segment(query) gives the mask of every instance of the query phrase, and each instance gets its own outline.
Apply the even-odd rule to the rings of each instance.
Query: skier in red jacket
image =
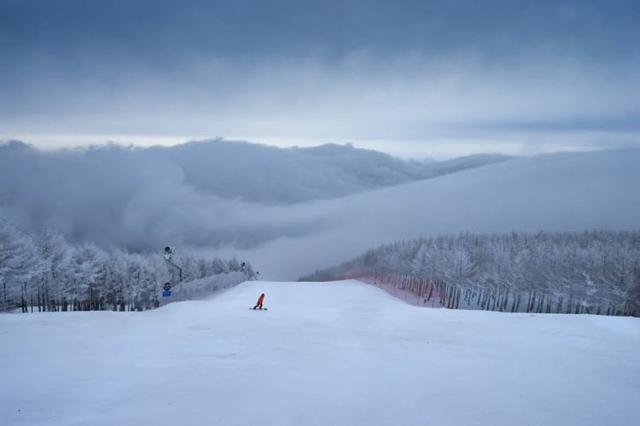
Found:
[[[265,294],[263,293],[261,293],[258,299],[256,304],[253,308],[254,310],[257,309],[263,309],[263,304],[265,296]]]

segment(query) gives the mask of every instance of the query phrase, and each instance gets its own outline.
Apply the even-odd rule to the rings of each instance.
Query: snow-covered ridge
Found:
[[[640,320],[634,318],[554,315],[537,315],[417,308],[395,299],[376,287],[352,281],[325,283],[248,282],[205,301],[175,303],[156,310],[139,313],[84,312],[0,315],[0,363],[5,367],[0,387],[0,425],[75,425],[152,424],[158,426],[217,424],[222,425],[442,425],[584,425],[633,424],[640,401],[640,368],[636,360],[640,347]],[[249,311],[259,293],[266,292],[266,312]]]
[[[564,153],[517,159],[427,180],[329,201],[310,204],[287,212],[288,216],[303,218],[308,223],[318,224],[316,232],[279,239],[243,254],[256,264],[267,265],[274,276],[295,278],[345,261],[375,246],[399,240],[464,232],[493,233],[553,231],[583,231],[589,229],[640,230],[640,192],[634,189],[640,187],[640,148],[584,153]]]

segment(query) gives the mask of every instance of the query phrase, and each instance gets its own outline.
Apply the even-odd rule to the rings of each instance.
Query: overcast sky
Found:
[[[640,145],[640,1],[473,1],[395,1],[325,0],[314,2],[299,0],[262,1],[74,0],[0,0],[0,138],[18,138],[42,146],[65,146],[114,140],[122,143],[171,144],[195,138],[221,137],[282,145],[305,145],[333,142],[380,149],[397,155],[443,157],[480,152],[530,153]]]

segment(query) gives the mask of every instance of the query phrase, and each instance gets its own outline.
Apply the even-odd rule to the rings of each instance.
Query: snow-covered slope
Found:
[[[0,386],[0,424],[9,425],[344,425],[589,425],[633,424],[640,401],[640,367],[636,361],[640,348],[640,323],[639,319],[587,316],[506,314],[486,312],[427,309],[406,305],[374,287],[349,281],[333,283],[246,283],[208,301],[178,303],[143,313],[82,312],[0,316],[0,361],[4,371]],[[248,309],[261,291],[266,292],[268,312],[255,312]]]
[[[278,278],[297,277],[345,261],[376,245],[402,239],[411,239],[443,233],[473,232],[548,231],[578,231],[590,229],[630,230],[640,228],[640,148],[586,153],[563,153],[516,159],[432,179],[324,202],[311,203],[286,212],[289,222],[299,224],[303,219],[312,232],[272,241],[246,253],[255,265]]]

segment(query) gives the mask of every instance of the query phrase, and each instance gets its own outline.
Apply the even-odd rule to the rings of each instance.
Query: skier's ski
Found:
[[[269,309],[267,308],[263,308],[257,309],[259,308],[254,309],[253,307],[249,307],[250,310],[254,310],[258,311],[263,310],[261,311],[266,311]]]

